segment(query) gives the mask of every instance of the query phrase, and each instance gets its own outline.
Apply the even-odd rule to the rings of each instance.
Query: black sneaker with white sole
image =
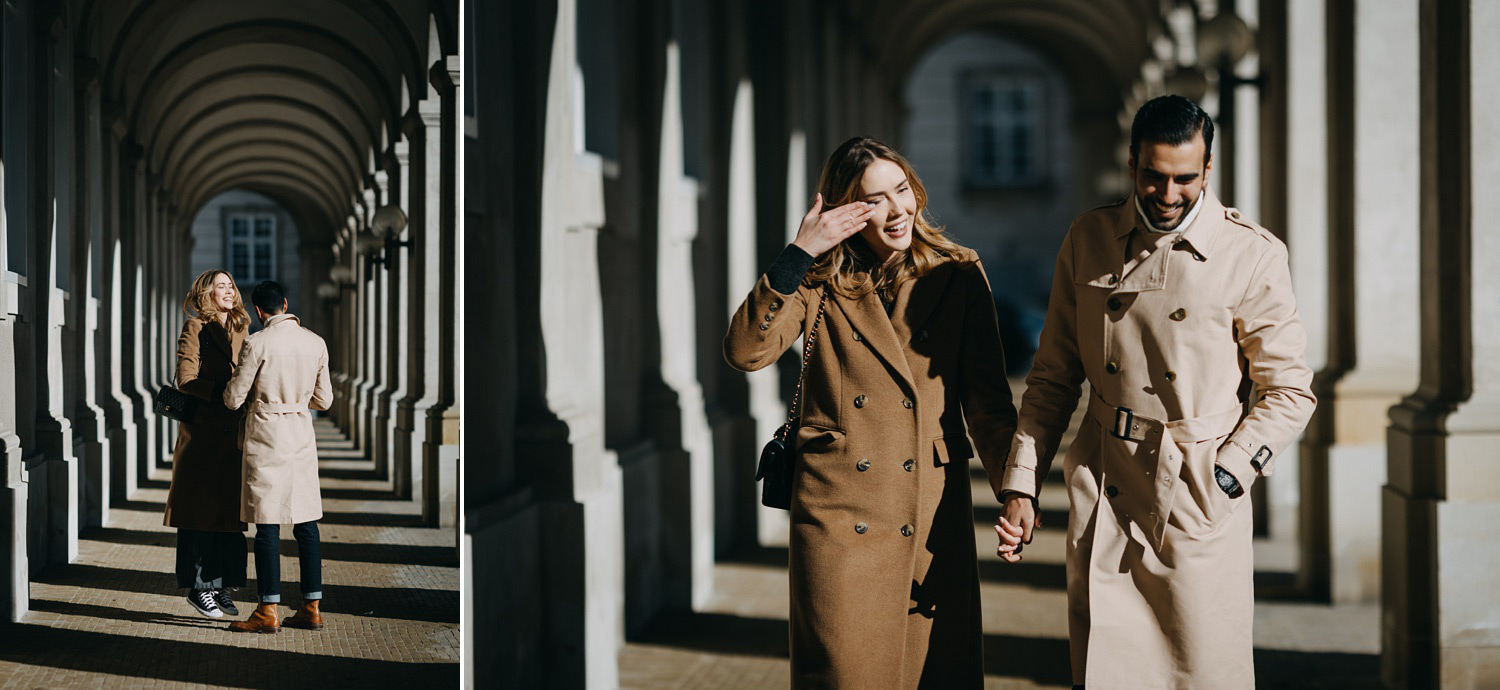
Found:
[[[224,615],[216,600],[214,590],[198,590],[194,589],[189,592],[186,599],[200,615],[212,618],[220,618]]]
[[[214,601],[222,611],[230,616],[236,617],[240,614],[231,597],[227,588],[220,588],[222,589],[212,590]]]

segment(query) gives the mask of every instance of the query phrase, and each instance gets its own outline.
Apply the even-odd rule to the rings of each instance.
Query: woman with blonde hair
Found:
[[[173,456],[172,479],[166,505],[164,524],[178,529],[176,570],[179,587],[189,589],[187,600],[199,614],[215,618],[238,615],[228,589],[245,585],[247,567],[246,524],[239,519],[242,477],[242,457],[237,440],[241,413],[224,406],[222,392],[233,374],[241,346],[248,331],[249,317],[232,276],[224,270],[209,270],[196,277],[182,307],[187,314],[176,348],[176,387],[184,393],[199,398],[193,422],[180,424]]]
[[[976,253],[957,244],[926,217],[926,192],[910,164],[889,146],[870,138],[853,138],[841,145],[825,163],[814,202],[793,241],[758,282],[733,318],[723,345],[727,361],[739,370],[752,371],[772,363],[801,336],[813,344],[800,391],[800,419],[794,421],[797,458],[793,474],[789,560],[791,663],[794,687],[872,688],[982,688],[980,606],[968,460],[977,452],[996,490],[1016,423],[991,291]]]

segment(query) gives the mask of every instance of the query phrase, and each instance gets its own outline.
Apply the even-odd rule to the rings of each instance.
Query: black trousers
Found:
[[[247,573],[247,553],[244,534],[240,532],[214,532],[184,529],[177,531],[176,570],[178,587],[193,589],[214,589],[245,586]]]
[[[260,603],[279,603],[281,578],[280,567],[280,539],[279,524],[256,524],[257,529],[254,546],[259,599]],[[320,535],[316,521],[294,524],[293,535],[297,542],[302,596],[304,600],[322,599],[321,574],[321,552]]]

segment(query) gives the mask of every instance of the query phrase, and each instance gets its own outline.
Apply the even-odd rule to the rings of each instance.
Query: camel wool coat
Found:
[[[323,339],[304,327],[296,316],[284,312],[267,319],[263,329],[245,339],[238,370],[223,394],[225,405],[237,408],[249,401],[240,442],[245,454],[240,517],[247,522],[259,524],[298,524],[322,518],[317,449],[310,410],[328,410],[332,397],[327,348]]]
[[[220,532],[244,532],[248,526],[238,518],[242,456],[236,440],[242,413],[224,405],[219,393],[231,378],[246,332],[242,330],[230,332],[216,320],[205,322],[193,316],[184,322],[177,344],[175,385],[181,392],[201,399],[192,423],[179,423],[176,444],[173,452],[172,477],[165,509],[164,524],[173,528]]]
[[[996,487],[1015,423],[992,295],[976,254],[965,249],[962,255],[901,286],[889,316],[877,293],[853,300],[830,290],[806,377],[790,518],[790,639],[794,688],[981,688],[982,680],[980,606],[968,459],[974,454],[964,425]],[[780,294],[763,275],[734,316],[723,345],[727,361],[746,372],[770,365],[814,325],[823,286],[802,283],[793,294]]]
[[[1067,581],[1073,681],[1094,688],[1254,688],[1252,633],[1253,593],[1251,485],[1274,470],[1274,458],[1301,433],[1316,404],[1304,358],[1305,335],[1295,306],[1285,244],[1204,190],[1196,219],[1181,233],[1148,232],[1132,199],[1085,213],[1074,221],[1060,249],[1045,325],[1026,390],[1002,488],[1036,496],[1087,379],[1089,411],[1063,462],[1070,504],[1067,544]],[[1215,482],[1215,464],[1237,479],[1241,492],[1232,497]]]

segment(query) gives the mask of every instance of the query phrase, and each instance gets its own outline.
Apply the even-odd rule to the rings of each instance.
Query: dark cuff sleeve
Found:
[[[767,279],[771,287],[778,292],[785,295],[789,295],[795,292],[801,281],[814,262],[815,258],[794,244],[789,244],[766,272]]]

